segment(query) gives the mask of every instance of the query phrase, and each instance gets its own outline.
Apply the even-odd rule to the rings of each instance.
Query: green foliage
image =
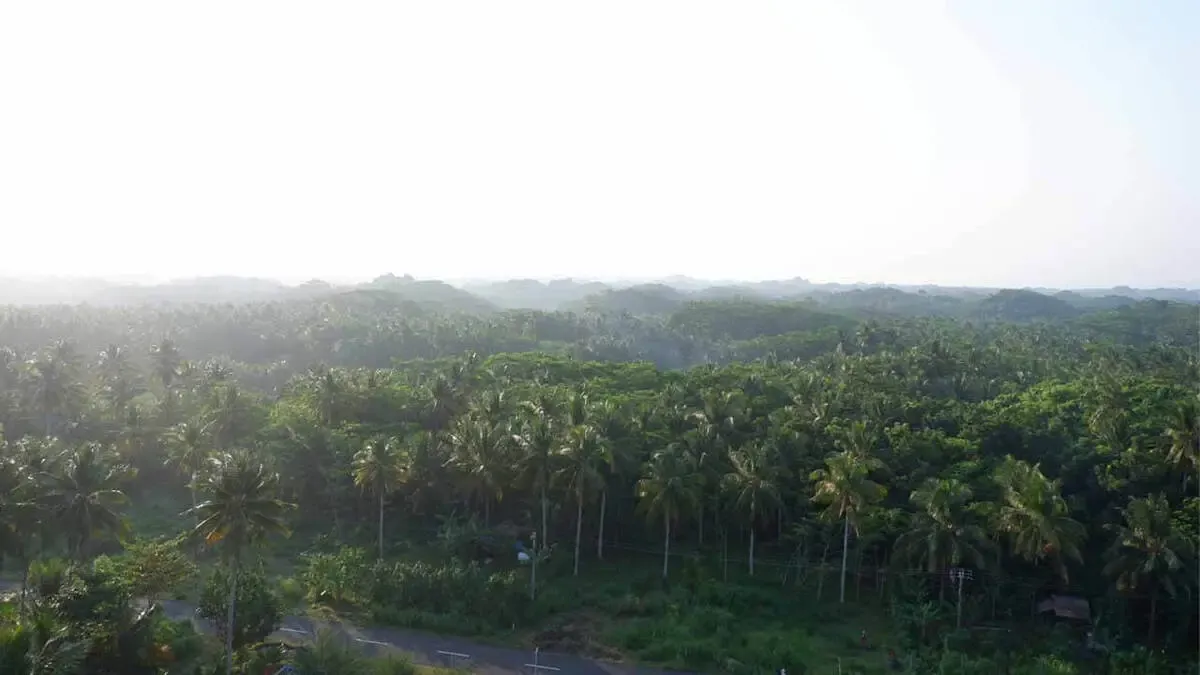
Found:
[[[236,595],[236,614],[233,633],[233,645],[237,648],[260,642],[278,628],[282,619],[282,612],[279,600],[261,568],[243,567],[238,571]],[[199,602],[199,615],[212,622],[222,639],[227,636],[227,613],[229,596],[230,570],[224,566],[217,566],[206,579]]]
[[[894,597],[891,630],[921,672],[1074,667],[1081,635],[1014,643],[1010,660],[953,630],[959,605],[944,568],[969,566],[979,581],[963,587],[963,629],[985,622],[1019,626],[1037,594],[1065,591],[1104,605],[1106,643],[1116,655],[1141,642],[1182,658],[1192,653],[1197,536],[1195,306],[1079,293],[1053,297],[1028,291],[912,293],[882,287],[832,293],[801,280],[695,292],[652,285],[612,292],[581,284],[562,289],[562,299],[600,312],[496,311],[458,290],[408,279],[384,278],[349,293],[312,286],[280,302],[197,307],[2,309],[0,356],[0,549],[10,570],[64,553],[82,566],[31,564],[31,600],[15,608],[18,622],[48,610],[60,624],[37,639],[45,646],[60,628],[90,648],[99,643],[75,630],[95,619],[132,644],[160,640],[127,612],[130,595],[159,596],[186,576],[187,558],[164,542],[117,547],[125,531],[125,496],[136,505],[197,503],[186,517],[158,518],[164,531],[195,527],[199,562],[216,552],[235,566],[261,546],[277,548],[285,594],[402,625],[511,638],[511,629],[558,631],[573,645],[696,669],[830,671],[878,670],[880,654],[859,654],[855,622],[877,615],[868,599]],[[536,601],[530,599],[530,567],[513,567],[517,541],[529,546],[538,530]],[[841,566],[843,614],[827,610],[826,576]],[[209,580],[207,613],[222,622],[229,589]],[[630,573],[632,552],[661,551],[661,571]],[[265,536],[294,528],[302,535],[289,547]],[[317,531],[333,537],[299,557]],[[422,546],[438,529],[439,551]]]
[[[529,611],[528,579],[514,571],[488,571],[477,563],[463,563],[453,559],[441,565],[419,562],[378,563],[373,567],[368,588],[367,604],[374,620],[398,625],[435,630],[456,626],[448,632],[463,633],[486,633],[507,628],[526,619]],[[480,607],[488,608],[486,612],[479,612]]]
[[[297,651],[288,661],[301,673],[311,673],[315,675],[358,675],[369,672],[368,667],[369,661],[349,639],[328,630],[323,630],[318,632],[313,643]]]
[[[115,557],[104,556],[94,561],[97,569],[102,569],[119,579],[133,597],[148,599],[151,603],[172,592],[193,578],[196,573],[196,565],[181,552],[177,541],[130,542],[126,546],[125,554]]]
[[[372,572],[372,563],[365,550],[358,548],[344,547],[334,553],[311,552],[303,555],[298,577],[309,601],[323,603],[359,603],[365,600],[369,591],[369,582]]]

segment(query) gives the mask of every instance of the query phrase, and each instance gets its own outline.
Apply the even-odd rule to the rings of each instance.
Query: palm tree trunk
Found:
[[[750,522],[749,527],[750,533],[749,540],[748,565],[749,575],[753,578],[754,572],[754,559],[755,537],[755,520],[756,510],[752,503],[750,513]]]
[[[485,527],[490,527],[490,497],[484,493],[483,497],[484,507],[484,521]]]
[[[226,667],[227,675],[233,675],[233,643],[236,608],[237,579],[240,568],[239,556],[235,554],[230,577],[228,604],[226,622]]]
[[[379,496],[378,513],[378,539],[379,559],[384,559],[384,505],[385,501],[384,492],[381,488]]]
[[[582,516],[583,494],[582,490],[577,492],[577,515],[575,539],[574,560],[574,566],[573,575],[578,577],[579,567],[580,549],[582,526]]]
[[[193,471],[191,475],[191,480],[189,486],[192,503],[192,512],[194,516],[195,524],[198,526],[201,521],[200,516],[196,509],[198,505],[198,498],[196,486],[197,476],[197,472]],[[198,560],[200,556],[202,544],[202,540],[198,536],[195,540],[193,555],[194,560]]]
[[[547,531],[548,511],[548,503],[544,481],[540,488],[541,515],[541,526],[542,532],[540,548],[545,549],[548,545],[548,535]]]
[[[698,506],[699,510],[698,519],[699,530],[698,531],[698,543],[700,548],[703,548],[704,540],[704,508],[702,500]]]
[[[1158,584],[1152,581],[1151,602],[1148,632],[1148,643],[1152,649],[1156,643],[1156,625],[1158,597]]]
[[[722,555],[723,573],[723,581],[728,583],[728,533],[727,528],[721,528]]]
[[[668,575],[669,545],[670,537],[670,519],[669,514],[664,514],[665,533],[664,542],[664,551],[662,575],[663,579],[666,580]]]
[[[847,516],[844,520],[843,546],[840,587],[840,603],[844,604],[845,600],[845,591],[848,556],[848,547],[850,528],[849,520]]]
[[[27,559],[23,561],[24,567],[22,583],[19,601],[18,618],[18,626],[24,625],[27,609],[27,591],[29,583],[31,564],[31,559]]]
[[[597,558],[603,561],[604,523],[605,519],[607,491],[605,489],[602,493],[597,540]]]
[[[856,546],[856,602],[861,599],[862,564],[864,556],[864,552],[861,543],[861,539],[859,539]]]
[[[816,600],[819,605],[822,597],[826,573],[826,567],[827,555],[830,542],[827,536],[818,571],[818,583],[817,596]]]
[[[755,531],[753,527],[751,527],[749,541],[749,574],[752,578],[754,574],[754,563],[755,541]]]

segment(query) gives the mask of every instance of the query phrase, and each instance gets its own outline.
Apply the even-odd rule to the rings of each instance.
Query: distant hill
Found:
[[[1073,291],[1061,291],[1053,294],[1053,297],[1060,299],[1077,308],[1088,311],[1109,310],[1138,303],[1138,298],[1128,296],[1108,294],[1100,296],[1088,295]]]
[[[359,289],[385,290],[431,311],[486,313],[506,309],[669,315],[687,302],[739,300],[751,302],[812,300],[825,310],[860,318],[918,316],[1024,320],[1068,318],[1084,313],[1115,310],[1149,299],[1200,305],[1200,290],[1172,288],[1138,289],[1126,287],[1065,290],[1037,288],[1017,290],[884,284],[817,284],[802,278],[754,282],[714,281],[674,275],[651,283],[582,281],[568,278],[545,281],[530,279],[467,282],[460,285],[388,274],[363,284],[331,284],[317,279],[300,285],[288,285],[272,279],[228,276],[201,277],[156,284],[85,278],[0,278],[0,305],[94,304],[103,305],[250,303],[272,301],[317,299]]]
[[[1084,312],[1063,299],[1046,295],[1028,290],[1010,290],[1000,291],[982,300],[978,305],[977,313],[981,318],[1014,321],[1053,320],[1072,318]]]
[[[555,311],[580,302],[587,296],[597,294],[610,289],[607,285],[597,282],[581,282],[570,279],[559,279],[545,282],[529,279],[515,279],[498,282],[466,285],[464,289],[499,307],[507,309],[534,309],[544,311]]]
[[[853,319],[821,311],[812,303],[792,302],[692,301],[687,303],[669,316],[668,325],[673,329],[691,335],[713,340],[745,340],[753,338],[805,331],[814,331],[829,328],[850,328],[856,323]]]
[[[807,296],[823,307],[856,316],[867,317],[930,316],[959,316],[968,311],[972,302],[966,298],[923,292],[908,292],[894,288],[879,287],[838,292],[824,291],[815,292]]]
[[[359,286],[358,290],[388,291],[396,294],[404,300],[428,307],[434,306],[447,311],[470,313],[487,313],[497,310],[496,305],[474,294],[441,281],[431,280],[417,280],[409,276],[399,277],[390,274],[378,277],[367,284]]]
[[[588,296],[569,308],[578,311],[601,313],[627,313],[633,315],[651,315],[668,314],[684,304],[689,298],[686,293],[663,284],[646,284],[620,289],[610,289]]]

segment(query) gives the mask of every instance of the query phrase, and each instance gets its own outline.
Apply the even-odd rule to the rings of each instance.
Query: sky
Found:
[[[386,272],[444,279],[532,277],[770,279],[1017,287],[1200,286],[1200,145],[1195,127],[1200,117],[1200,4],[1192,0],[819,1],[679,0],[379,2],[235,1],[10,2],[0,12],[0,275],[175,277],[226,274],[302,279],[363,280]]]

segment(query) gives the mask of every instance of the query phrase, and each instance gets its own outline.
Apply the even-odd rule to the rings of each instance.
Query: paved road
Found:
[[[594,660],[570,654],[540,652],[536,658],[538,668],[534,668],[535,655],[530,651],[484,645],[461,638],[440,636],[417,631],[392,628],[361,628],[342,623],[336,625],[316,622],[309,617],[284,617],[280,629],[273,637],[294,640],[311,638],[319,629],[328,628],[358,643],[370,654],[381,655],[396,649],[409,653],[416,662],[429,665],[462,666],[479,673],[539,673],[543,675],[671,675],[670,671]],[[166,615],[173,619],[197,621],[195,605],[180,601],[168,600],[160,603]],[[17,585],[0,582],[0,591],[17,590]]]

